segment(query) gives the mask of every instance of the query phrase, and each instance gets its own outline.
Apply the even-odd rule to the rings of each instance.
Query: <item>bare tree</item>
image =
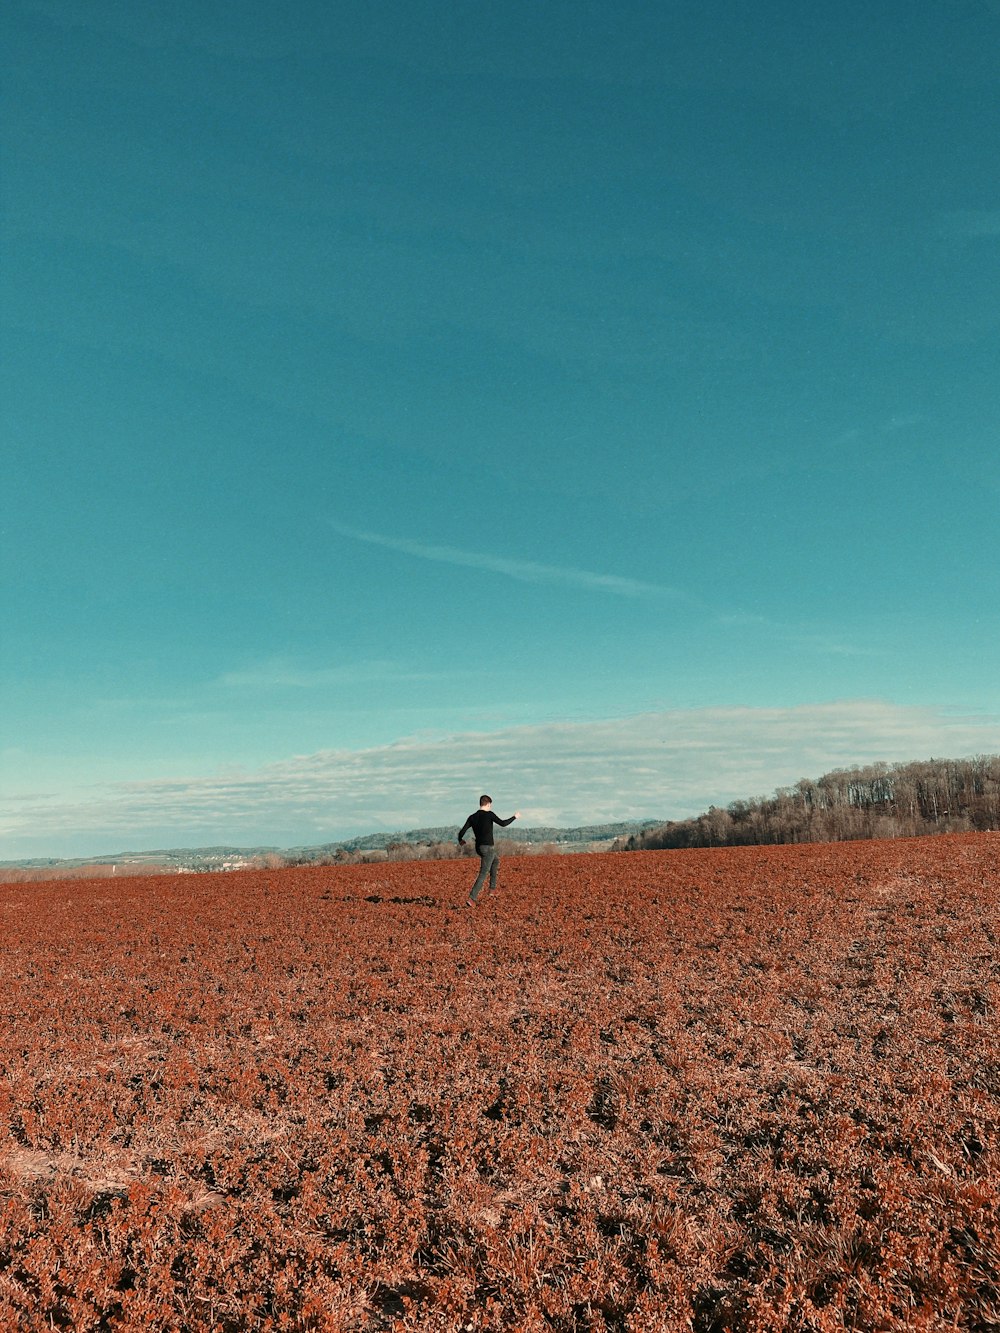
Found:
[[[779,788],[773,796],[734,801],[725,809],[714,807],[694,818],[670,822],[615,844],[618,850],[823,841],[908,836],[937,832],[1000,830],[1000,755],[984,755],[960,760],[933,759],[905,764],[881,764],[834,770],[815,780],[802,779],[793,787]]]

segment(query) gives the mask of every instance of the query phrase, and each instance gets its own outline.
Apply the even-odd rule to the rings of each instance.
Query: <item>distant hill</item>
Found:
[[[361,859],[366,853],[384,855],[405,854],[405,848],[431,855],[446,845],[449,851],[456,840],[457,824],[404,831],[368,834],[320,845],[282,849],[274,845],[246,847],[223,845],[195,848],[178,848],[139,852],[124,851],[87,858],[36,858],[0,863],[0,880],[4,871],[45,871],[48,878],[62,870],[68,871],[90,867],[134,872],[148,866],[149,873],[181,870],[207,871],[246,866],[250,864],[319,864],[336,860]],[[607,845],[657,826],[658,820],[647,819],[568,828],[540,827],[504,829],[503,841],[528,846],[552,845],[555,849],[574,850]]]
[[[8,869],[26,869],[51,870],[90,867],[118,866],[119,870],[127,866],[141,867],[148,866],[151,874],[157,869],[194,868],[218,868],[218,864],[235,859],[248,860],[268,855],[280,854],[278,848],[267,846],[249,848],[222,845],[198,848],[180,848],[145,851],[122,851],[85,858],[48,858],[42,857],[0,862],[0,871]]]
[[[546,826],[528,827],[510,826],[497,835],[504,841],[512,843],[541,844],[551,843],[561,845],[614,841],[656,826],[659,821],[651,820],[627,821],[569,828],[559,828]],[[401,843],[410,845],[449,843],[456,841],[458,825],[447,825],[399,832],[367,834],[346,840],[313,847],[288,850],[288,855],[301,854],[304,858],[315,859],[340,851],[348,852],[382,850]]]
[[[793,787],[780,788],[771,796],[733,802],[725,809],[713,807],[696,817],[666,823],[626,837],[615,844],[616,850],[666,849],[902,837],[934,833],[1000,830],[1000,755],[957,760],[931,759],[915,763],[877,764],[833,771],[815,780],[803,779]]]

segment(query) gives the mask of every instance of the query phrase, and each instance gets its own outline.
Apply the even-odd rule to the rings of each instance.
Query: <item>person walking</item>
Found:
[[[492,809],[492,798],[484,794],[480,799],[478,809],[468,817],[458,835],[459,846],[464,846],[464,836],[470,829],[473,833],[476,851],[480,858],[480,871],[464,906],[471,907],[476,905],[481,890],[488,874],[490,893],[496,889],[499,857],[494,844],[493,835],[494,825],[509,826],[520,814],[520,810],[508,819],[501,819]]]

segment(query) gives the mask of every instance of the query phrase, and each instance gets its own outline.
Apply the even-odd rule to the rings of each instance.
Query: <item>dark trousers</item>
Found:
[[[487,875],[489,873],[490,891],[495,889],[500,858],[494,845],[477,845],[476,849],[481,859],[479,874],[471,891],[470,896],[473,902],[477,901]]]

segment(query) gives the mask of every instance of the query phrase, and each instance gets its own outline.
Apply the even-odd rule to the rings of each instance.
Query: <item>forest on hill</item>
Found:
[[[780,788],[771,796],[736,801],[724,808],[711,807],[698,816],[670,822],[617,841],[616,850],[641,850],[837,841],[1000,829],[1000,754],[955,760],[934,759],[890,765],[883,763],[832,771],[815,780],[801,779],[795,786]]]

